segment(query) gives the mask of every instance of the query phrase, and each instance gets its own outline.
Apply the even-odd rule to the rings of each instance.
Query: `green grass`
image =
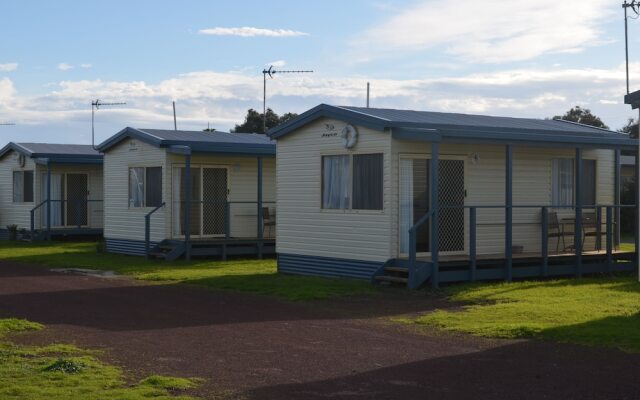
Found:
[[[423,324],[447,330],[489,337],[510,338],[532,337],[572,343],[613,347],[632,352],[640,352],[640,284],[637,277],[625,277],[597,278],[493,284],[472,284],[453,286],[444,290],[452,300],[465,303],[461,310],[440,310],[415,318],[400,320],[409,323]]]
[[[0,246],[0,259],[61,268],[82,268],[113,271],[117,273],[131,276],[137,279],[162,283],[186,283],[204,286],[209,288],[242,291],[273,296],[293,301],[321,299],[339,296],[376,293],[376,289],[366,282],[346,279],[336,279],[278,274],[275,260],[236,260],[226,262],[207,260],[165,262],[158,260],[147,260],[143,258],[106,253],[96,253],[96,243],[20,243],[2,242]]]
[[[14,319],[0,319],[0,332],[5,335],[0,343],[0,398],[4,400],[18,399],[41,400],[65,400],[72,399],[100,400],[104,399],[139,400],[151,398],[161,400],[179,400],[195,399],[194,397],[174,394],[178,391],[194,388],[202,381],[198,379],[174,378],[154,375],[136,384],[128,384],[121,369],[101,362],[95,357],[95,353],[67,345],[57,344],[49,346],[32,347],[12,344],[7,339],[8,334],[22,331],[43,328],[40,324]]]

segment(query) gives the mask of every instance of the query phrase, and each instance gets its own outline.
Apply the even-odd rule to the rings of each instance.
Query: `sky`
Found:
[[[321,103],[365,106],[367,81],[371,83],[371,107],[377,107],[539,118],[562,114],[576,104],[590,109],[614,130],[623,126],[629,118],[638,116],[625,104],[624,35],[622,0],[586,0],[579,2],[551,0],[415,0],[283,1],[160,1],[70,1],[0,0],[0,122],[16,125],[0,125],[0,141],[91,143],[91,101],[126,102],[126,105],[100,108],[94,117],[97,144],[125,127],[173,129],[172,101],[176,102],[178,129],[229,129],[242,122],[248,108],[262,110],[263,68],[314,70],[307,74],[277,74],[267,81],[267,105],[277,113],[302,112]],[[631,91],[640,89],[640,19],[629,19]]]

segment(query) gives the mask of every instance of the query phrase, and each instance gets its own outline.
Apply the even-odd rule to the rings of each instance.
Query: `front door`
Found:
[[[227,183],[227,168],[207,167],[202,169],[202,217],[202,236],[219,236],[225,234],[225,203],[227,199],[228,188]]]
[[[66,183],[65,187],[66,191],[66,226],[88,226],[88,206],[87,202],[88,194],[88,178],[87,174],[68,173],[66,176]]]
[[[464,180],[464,158],[440,158],[439,163],[439,190],[438,197],[440,205],[439,222],[439,248],[441,252],[454,254],[464,252],[465,248],[465,216],[464,201],[465,197]],[[429,180],[430,159],[423,157],[402,157],[400,161],[399,210],[399,252],[401,256],[409,255],[409,229],[430,210],[430,184]],[[425,223],[418,229],[416,237],[416,248],[418,255],[427,256],[430,251],[430,235],[431,223]]]

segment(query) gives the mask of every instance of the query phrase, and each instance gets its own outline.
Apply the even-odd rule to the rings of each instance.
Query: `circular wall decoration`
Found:
[[[348,149],[354,147],[357,142],[358,137],[358,133],[355,127],[349,124],[344,127],[341,132],[341,138],[343,139],[344,147]]]

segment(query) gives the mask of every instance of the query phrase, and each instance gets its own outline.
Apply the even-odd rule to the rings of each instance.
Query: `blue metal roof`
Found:
[[[0,150],[0,159],[11,151],[15,151],[28,157],[49,162],[69,164],[102,164],[103,155],[90,145],[66,144],[38,143],[20,143],[10,142],[5,147]]]
[[[389,129],[395,135],[404,139],[476,142],[500,142],[542,144],[548,143],[572,145],[579,144],[609,147],[620,147],[637,146],[638,142],[631,139],[626,134],[561,120],[547,120],[523,118],[500,117],[481,115],[390,109],[337,106],[322,104],[281,125],[272,129],[267,133],[273,138],[279,138],[319,118],[325,117],[336,119],[382,131]]]
[[[187,146],[192,152],[249,155],[258,155],[275,156],[275,143],[270,138],[263,134],[249,133],[235,133],[216,131],[212,132],[176,130],[142,129],[127,127],[97,146],[100,151],[105,152],[127,138],[134,138],[158,147],[168,148],[178,146]]]

